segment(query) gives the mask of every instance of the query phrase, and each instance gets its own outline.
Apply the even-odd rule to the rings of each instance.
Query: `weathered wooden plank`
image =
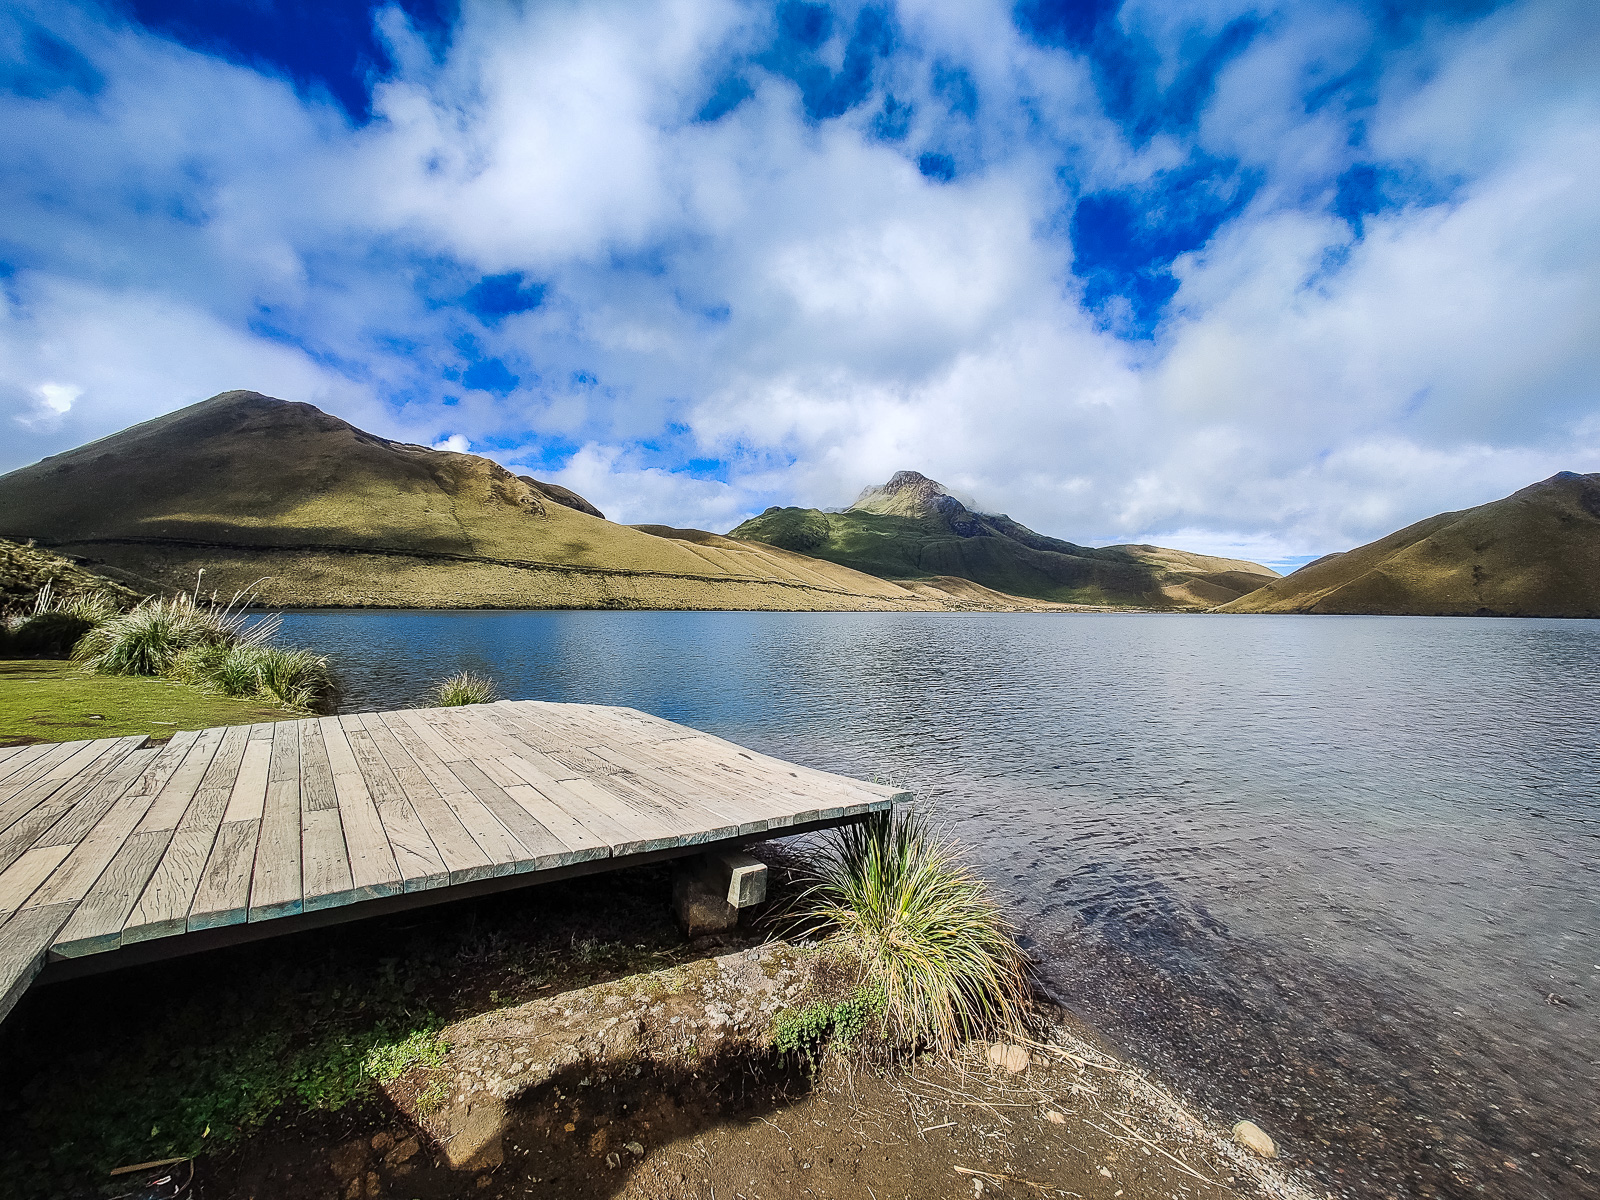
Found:
[[[257,921],[300,913],[302,901],[301,859],[300,726],[298,722],[282,722],[273,726],[273,737],[261,827],[257,845],[250,892],[248,920]]]
[[[161,861],[129,915],[122,934],[122,945],[185,932],[189,913],[241,767],[251,730],[241,726],[227,729],[193,799],[174,832]]]
[[[572,848],[539,821],[471,762],[449,763],[449,769],[469,791],[515,835],[524,849],[515,866],[519,873],[587,860],[590,855],[585,851]]]
[[[70,853],[71,846],[46,846],[28,850],[0,874],[0,923],[21,907],[25,902]]]
[[[343,828],[353,887],[363,899],[397,894],[403,889],[403,880],[374,801],[366,785],[338,717],[324,717],[318,721],[329,760]]]
[[[686,794],[717,814],[736,823],[739,836],[752,835],[793,823],[782,805],[768,800],[759,790],[733,787],[730,782],[708,774],[697,775],[676,770],[671,764],[655,759],[642,746],[593,747],[591,752],[624,769],[641,786],[660,796]]]
[[[84,794],[92,783],[147,740],[141,735],[86,743],[80,750],[52,768],[45,770],[31,783],[16,790],[0,807],[0,842],[11,844],[7,839],[13,828],[25,824],[35,837],[49,827],[40,825],[39,808],[48,805],[57,818],[66,810],[60,802],[65,799],[74,802]]]
[[[339,810],[335,808],[302,812],[302,911],[313,912],[348,904],[363,898],[353,884]]]
[[[227,823],[254,820],[259,821],[263,815],[272,749],[271,724],[250,726],[250,735],[244,748],[238,774],[231,789],[223,820]],[[267,733],[266,737],[259,736],[262,731]]]
[[[257,818],[229,821],[223,820],[201,874],[185,924],[186,929],[190,931],[244,923],[248,917],[250,885],[261,820]]]
[[[79,839],[53,838],[59,824],[51,830],[52,840],[71,847],[68,856],[27,903],[33,905],[77,902],[86,895],[147,810],[154,797],[148,780],[153,775],[159,779],[167,769],[165,758],[175,767],[184,752],[181,748],[176,754],[162,748],[149,748],[136,751],[96,788],[116,791],[114,801],[95,824]],[[70,816],[75,819],[87,803],[87,798]]]
[[[21,909],[0,927],[0,1020],[8,1014],[42,967],[51,942],[71,914],[71,904]]]
[[[56,744],[44,742],[4,748],[9,757],[0,763],[0,789],[4,788],[7,783],[30,765],[53,750]]]
[[[77,802],[40,837],[36,845],[77,845],[119,801],[123,795],[162,752],[158,747],[147,747],[132,751],[111,769],[102,774]]]
[[[340,717],[340,723],[370,795],[375,803],[387,842],[408,892],[446,885],[451,881],[449,869],[416,812],[405,790],[377,747],[365,726],[361,714]]]
[[[64,958],[78,957],[117,948],[120,944],[122,930],[132,909],[163,857],[172,835],[172,830],[136,831],[123,844],[86,896],[76,907],[51,949],[53,955]]]
[[[115,851],[110,862],[77,907],[52,952],[59,957],[75,957],[118,947],[123,925],[164,854],[175,827],[198,788],[221,741],[222,729],[194,733],[182,732],[173,736],[155,763],[128,791],[126,803],[143,809],[131,834]]]
[[[583,778],[555,779],[532,762],[531,751],[529,757],[511,756],[503,761],[519,772],[526,782],[573,820],[609,843],[614,855],[626,855],[693,844],[694,831],[676,820],[663,818],[658,812],[643,810],[592,780]]]
[[[353,883],[341,816],[334,790],[332,773],[320,724],[316,718],[297,723],[300,740],[300,783],[302,850],[302,910],[309,912],[339,906],[358,898]]]
[[[0,811],[20,790],[31,785],[79,754],[93,743],[86,740],[77,740],[71,742],[47,744],[43,752],[34,758],[0,783]]]
[[[526,856],[527,850],[434,754],[422,732],[405,718],[405,713],[376,714],[422,774],[483,854],[487,862],[485,869],[491,878],[515,872],[517,862]]]
[[[138,832],[145,833],[175,830],[200,787],[222,742],[224,729],[215,728],[202,731],[195,737],[181,763],[160,789],[155,799],[138,826]],[[176,744],[183,735],[178,734],[171,740]]]
[[[328,759],[319,719],[309,718],[296,723],[299,738],[300,756],[300,781],[303,809],[309,811],[336,810],[338,801],[333,785],[333,771]]]
[[[376,714],[365,714],[353,719],[360,724],[360,742],[354,732],[349,737],[362,759],[362,773],[377,774],[379,765],[398,791],[398,801],[377,806],[396,859],[406,876],[406,891],[418,891],[418,879],[438,877],[437,886],[490,877],[490,862],[418,766]],[[375,760],[369,771],[368,760]]]
[[[601,792],[577,789],[593,805],[601,795],[612,797],[635,815],[624,822],[646,836],[637,840],[651,842],[654,849],[667,838],[666,845],[685,845],[737,835],[744,820],[727,817],[687,794],[688,789],[656,791],[640,786],[639,782],[611,763],[609,773],[593,775],[575,772],[567,756],[542,755],[524,746],[523,753],[515,756],[525,766],[531,764],[551,782],[573,789],[580,780],[599,785]],[[526,780],[538,788],[543,781],[536,776]],[[620,847],[613,841],[615,853],[632,853]],[[632,846],[634,838],[623,844]]]
[[[494,876],[489,859],[427,776],[377,714],[364,714],[359,718],[369,746],[391,772],[421,826],[438,853],[452,884]],[[391,829],[391,845],[396,841]],[[389,828],[387,813],[384,824]]]
[[[30,809],[0,834],[0,871],[10,866],[23,853],[37,844],[59,820],[70,813],[82,798],[92,792],[101,779],[113,770],[146,739],[139,737],[118,739],[87,765],[78,777],[60,781],[41,781],[40,788],[52,788],[48,796],[33,803]]]

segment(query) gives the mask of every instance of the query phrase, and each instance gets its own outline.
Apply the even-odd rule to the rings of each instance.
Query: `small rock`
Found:
[[[988,1061],[995,1067],[1002,1068],[1011,1074],[1018,1074],[1026,1070],[1031,1062],[1031,1054],[1023,1047],[1006,1043],[994,1043],[988,1048],[987,1055]]]
[[[1106,1166],[1102,1166],[1098,1169],[1098,1173],[1102,1176],[1108,1179],[1112,1178],[1112,1174]]]
[[[619,1154],[612,1152],[607,1154],[605,1160],[608,1168],[615,1169],[620,1167],[621,1161]]]
[[[420,1151],[420,1143],[417,1137],[413,1136],[396,1143],[385,1157],[385,1163],[392,1166],[407,1162]]]
[[[1233,1128],[1232,1135],[1234,1141],[1266,1159],[1276,1159],[1277,1150],[1272,1138],[1256,1125],[1248,1120],[1238,1122]]]
[[[640,1142],[636,1141],[630,1141],[624,1144],[624,1148],[630,1153],[636,1156],[642,1156],[644,1153],[644,1148]]]
[[[1058,1125],[1063,1125],[1067,1123],[1065,1115],[1055,1110],[1050,1110],[1045,1114],[1048,1122]]]
[[[380,1153],[389,1149],[394,1143],[394,1136],[387,1132],[381,1132],[372,1136],[370,1144],[373,1150]]]

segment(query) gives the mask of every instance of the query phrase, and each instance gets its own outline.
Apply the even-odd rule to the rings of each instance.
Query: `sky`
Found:
[[[0,471],[237,387],[310,403],[388,438],[480,453],[581,492],[614,519],[726,530],[771,504],[839,506],[899,469],[916,469],[1039,531],[1083,543],[1148,542],[1290,566],[1436,513],[1494,499],[1560,470],[1600,471],[1600,7],[1591,0],[1405,3],[1400,0],[1114,0],[871,4],[674,0],[343,3],[338,0],[23,0],[0,13]]]

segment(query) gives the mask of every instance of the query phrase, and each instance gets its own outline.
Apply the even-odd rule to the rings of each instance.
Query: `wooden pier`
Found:
[[[0,1019],[38,976],[65,976],[596,871],[844,824],[890,807],[904,792],[776,760],[692,729],[627,708],[521,701],[479,706],[344,715],[178,733],[161,748],[136,737],[0,748]]]

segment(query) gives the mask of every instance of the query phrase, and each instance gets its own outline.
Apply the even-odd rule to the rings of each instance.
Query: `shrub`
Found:
[[[935,833],[919,813],[880,814],[840,831],[814,867],[812,880],[799,899],[802,912],[816,926],[834,926],[859,955],[864,973],[882,988],[889,1031],[904,1041],[949,1052],[968,1038],[1019,1026],[1030,997],[1025,959],[985,883],[958,862],[956,845]]]
[[[70,654],[83,636],[93,628],[92,621],[62,610],[51,610],[27,617],[12,629],[9,638],[9,652],[16,657],[64,657]]]
[[[849,1047],[884,1018],[888,1004],[881,984],[861,986],[846,999],[836,1002],[821,1000],[779,1013],[775,1019],[773,1028],[774,1048],[781,1054],[799,1057],[814,1069],[821,1052],[830,1038],[841,1047]]]
[[[436,703],[440,707],[493,703],[498,697],[498,688],[492,679],[463,670],[437,683],[432,694]]]

